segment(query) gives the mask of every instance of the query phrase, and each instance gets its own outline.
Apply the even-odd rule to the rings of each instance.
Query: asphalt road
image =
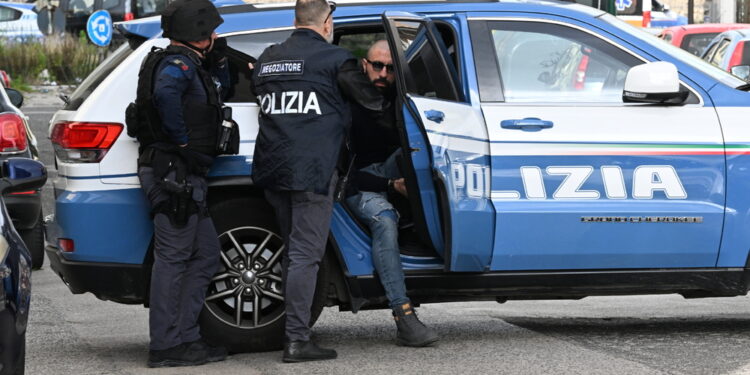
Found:
[[[27,374],[400,374],[750,374],[750,297],[686,300],[679,296],[613,297],[586,298],[580,301],[544,301],[460,303],[423,305],[418,311],[422,320],[437,329],[441,336],[440,344],[433,348],[405,349],[394,345],[395,326],[387,311],[369,311],[356,314],[329,309],[324,311],[314,331],[321,344],[338,349],[339,360],[304,364],[281,364],[281,352],[231,355],[225,362],[192,368],[150,370],[146,368],[148,337],[148,311],[141,306],[130,306],[100,301],[91,295],[72,295],[56,275],[45,268],[34,272],[31,316],[27,339]],[[62,105],[52,92],[46,95],[32,94],[22,109],[30,118],[42,152],[41,158],[54,177],[54,159],[46,131],[51,114]],[[45,189],[45,215],[54,212],[50,186]]]

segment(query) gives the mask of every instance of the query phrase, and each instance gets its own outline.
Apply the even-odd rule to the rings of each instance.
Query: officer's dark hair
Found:
[[[299,26],[319,26],[323,24],[331,11],[331,7],[327,0],[296,0],[295,13],[296,24]]]

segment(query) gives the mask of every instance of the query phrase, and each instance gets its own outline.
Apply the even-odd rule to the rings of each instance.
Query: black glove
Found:
[[[206,57],[206,61],[209,67],[214,68],[222,68],[226,62],[226,53],[229,48],[225,37],[221,37],[214,40],[213,47]]]

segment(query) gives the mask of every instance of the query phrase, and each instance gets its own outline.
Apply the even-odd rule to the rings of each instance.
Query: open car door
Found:
[[[490,164],[488,135],[480,109],[467,103],[455,63],[434,23],[426,17],[404,12],[385,12],[383,17],[396,71],[398,91],[397,111],[401,122],[402,145],[404,152],[402,171],[406,180],[415,226],[423,244],[432,246],[446,261],[446,271],[484,271],[490,264],[494,234],[494,209],[489,199]],[[462,55],[456,41],[452,41],[454,56]]]

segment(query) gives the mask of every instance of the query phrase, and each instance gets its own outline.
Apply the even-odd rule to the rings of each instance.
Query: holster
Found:
[[[198,207],[192,196],[193,187],[188,180],[191,168],[181,155],[152,148],[147,148],[138,159],[139,166],[150,166],[153,170],[156,183],[162,190],[169,195],[169,199],[155,206],[152,211],[153,215],[160,213],[165,214],[173,226],[180,228],[185,226],[190,216],[199,212]]]

